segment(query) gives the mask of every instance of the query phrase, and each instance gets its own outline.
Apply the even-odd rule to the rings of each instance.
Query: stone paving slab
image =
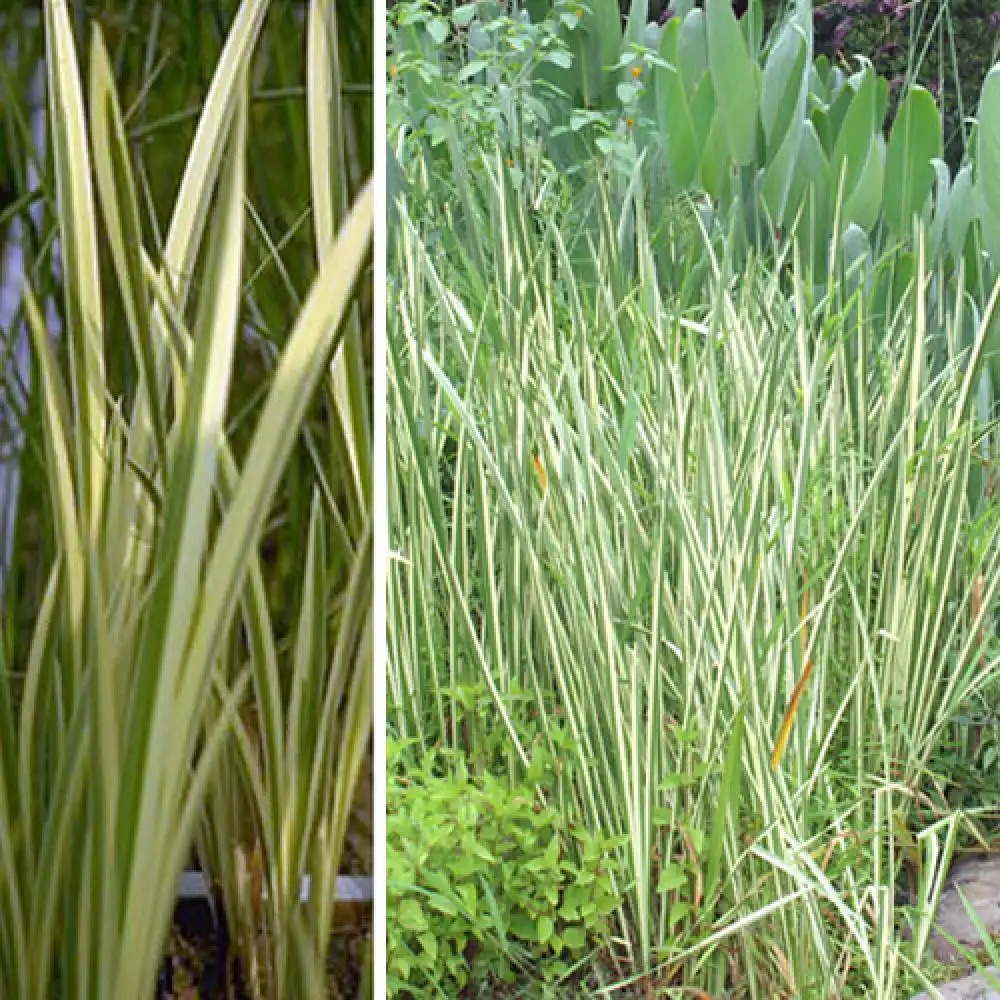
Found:
[[[982,975],[977,974],[936,986],[937,994],[944,1000],[1000,1000],[1000,992],[989,984]],[[933,1000],[935,994],[927,992],[918,995],[912,1000]],[[991,966],[987,970],[1000,981],[1000,971]]]
[[[932,950],[938,960],[947,963],[962,963],[962,954],[947,938],[952,938],[974,951],[983,943],[968,914],[959,892],[963,895],[991,936],[1000,934],[1000,858],[994,855],[966,858],[956,863],[950,873],[940,899],[931,937]],[[936,986],[937,993],[924,992],[912,1000],[931,1000],[935,995],[947,1000],[1000,1000],[1000,987],[996,986],[983,974],[972,974]],[[991,965],[987,970],[1000,984],[1000,971]]]
[[[974,950],[982,945],[980,937],[971,921],[959,891],[974,910],[987,931],[992,935],[1000,933],[1000,859],[996,856],[966,858],[958,862],[950,872],[946,886],[942,893],[935,919],[935,932],[932,936],[932,945],[935,956],[942,962],[962,961],[962,955],[947,939],[942,932]]]

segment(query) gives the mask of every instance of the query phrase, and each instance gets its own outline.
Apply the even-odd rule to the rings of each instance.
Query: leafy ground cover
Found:
[[[586,60],[603,36],[577,27],[618,7],[555,3],[518,17],[487,3],[457,6],[449,19],[423,4],[398,4],[390,73],[390,139],[398,172],[390,264],[389,365],[389,725],[394,752],[389,779],[390,958],[394,996],[908,997],[946,973],[928,951],[933,909],[952,859],[964,849],[991,849],[999,831],[996,614],[1000,528],[994,488],[997,272],[986,215],[973,212],[957,243],[934,237],[951,183],[911,182],[941,154],[941,121],[929,92],[914,89],[884,137],[876,111],[888,84],[866,73],[838,78],[812,53],[810,5],[760,41],[725,1],[648,35],[644,11],[628,23],[604,81]],[[805,125],[787,142],[810,143],[843,172],[822,213],[815,206],[829,175],[807,178],[787,227],[776,227],[755,172],[773,169],[766,132],[786,142],[795,106],[767,110],[768,73],[804,81]],[[720,92],[731,66],[742,64],[759,99],[745,134]],[[985,163],[996,133],[982,114],[964,177],[988,200]],[[705,106],[705,142],[671,150],[677,118]],[[585,915],[565,902],[567,881],[584,888],[603,875],[610,894]],[[835,124],[824,137],[819,112],[874,124],[849,151]],[[847,207],[866,170],[880,179],[867,214]],[[513,983],[476,971],[478,954],[500,955]],[[649,85],[660,103],[643,132],[639,113]],[[537,868],[543,899],[519,880]]]

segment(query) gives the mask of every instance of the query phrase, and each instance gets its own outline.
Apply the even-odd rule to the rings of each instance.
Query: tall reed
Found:
[[[613,212],[592,250],[593,283],[577,278],[558,212],[540,212],[517,195],[517,176],[500,158],[487,158],[488,168],[466,190],[490,224],[466,233],[480,243],[460,258],[433,252],[447,219],[419,207],[440,189],[429,176],[402,199],[389,316],[391,542],[388,712],[393,732],[422,746],[448,741],[469,752],[490,741],[461,703],[461,688],[481,684],[491,692],[509,747],[495,769],[523,775],[529,714],[547,729],[567,722],[577,749],[559,777],[559,803],[568,819],[624,841],[618,932],[603,963],[609,994],[629,982],[702,988],[715,996],[737,981],[749,996],[895,995],[900,983],[919,984],[931,909],[963,819],[936,795],[935,760],[964,704],[998,681],[997,649],[988,628],[996,603],[1000,521],[976,484],[988,471],[996,429],[979,407],[998,285],[981,315],[924,263],[922,229],[913,279],[886,300],[886,282],[906,273],[900,251],[885,253],[869,276],[841,259],[825,296],[805,282],[797,246],[736,269],[710,240],[690,241],[682,204],[659,207],[655,219],[636,193],[634,245],[623,251]],[[676,249],[683,273],[704,266],[703,294],[684,298],[664,280],[653,252],[654,226],[687,234]],[[903,862],[915,860],[922,911],[914,944],[900,941],[898,890]]]
[[[52,342],[35,290],[26,283],[23,299],[38,371],[37,424],[50,511],[35,513],[45,589],[32,607],[30,636],[5,643],[0,683],[0,988],[5,997],[136,997],[151,994],[171,918],[178,879],[199,830],[219,855],[233,851],[226,828],[202,822],[207,801],[250,780],[252,816],[263,827],[262,862],[271,926],[280,929],[260,990],[268,996],[318,995],[331,923],[332,894],[347,814],[371,724],[371,537],[366,370],[358,359],[367,333],[359,307],[372,229],[373,193],[370,184],[348,205],[342,170],[344,133],[323,118],[339,114],[339,84],[330,47],[338,42],[330,4],[312,3],[312,32],[326,39],[312,63],[313,154],[311,164],[318,234],[313,277],[259,401],[237,440],[231,422],[235,354],[246,311],[248,81],[268,3],[246,0],[236,14],[200,115],[162,248],[147,249],[140,193],[108,52],[99,29],[91,34],[86,90],[66,2],[46,0],[45,31],[55,218],[63,263],[65,343]],[[349,443],[357,457],[348,475],[319,451],[307,457],[306,565],[292,651],[274,621],[259,550],[288,474],[307,438],[340,455]],[[113,394],[108,360],[127,351],[135,376],[124,396]],[[326,400],[347,400],[319,420],[310,406],[320,387]],[[302,871],[313,878],[314,894],[304,909],[297,901]],[[251,757],[249,718],[256,718],[264,755]],[[5,608],[9,628],[22,628],[26,606]],[[124,323],[108,323],[110,296],[122,302]],[[107,244],[111,267],[100,267],[102,239]],[[227,902],[239,906],[231,881]]]

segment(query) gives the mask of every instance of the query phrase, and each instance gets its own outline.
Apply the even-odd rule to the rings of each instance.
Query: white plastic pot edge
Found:
[[[336,881],[336,902],[364,903],[373,901],[373,879],[369,876],[340,875]],[[177,895],[179,900],[210,899],[209,884],[203,872],[195,870],[185,870],[180,876]],[[302,879],[300,891],[300,901],[305,902],[309,900],[310,876],[305,875]],[[266,886],[263,892],[266,899]]]

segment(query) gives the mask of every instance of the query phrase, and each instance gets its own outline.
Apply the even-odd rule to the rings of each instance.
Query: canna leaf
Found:
[[[707,0],[706,19],[709,65],[716,94],[723,131],[732,160],[742,167],[756,160],[757,150],[759,96],[758,70],[750,56],[738,22],[729,0]]]
[[[1000,272],[1000,63],[988,74],[983,86],[980,99],[976,149],[978,188],[984,241],[992,259],[995,271]]]
[[[678,39],[678,65],[689,103],[693,100],[694,93],[709,69],[707,38],[707,33],[704,14],[701,8],[694,8],[680,23]]]
[[[790,23],[783,28],[778,40],[768,57],[763,76],[761,102],[761,110],[768,156],[772,157],[783,142],[791,125],[802,118],[806,91],[806,65],[808,54],[808,43],[794,24]]]
[[[698,164],[698,145],[680,73],[677,67],[680,23],[675,18],[666,26],[659,49],[660,62],[653,70],[657,122],[666,153],[670,185],[676,190],[685,190],[694,179]]]
[[[888,145],[884,189],[885,216],[891,232],[898,237],[909,237],[914,216],[921,212],[934,182],[933,160],[942,156],[943,143],[941,118],[932,95],[924,88],[915,85],[903,102],[893,126]]]
[[[853,93],[837,135],[832,157],[832,179],[835,186],[834,195],[842,192],[845,205],[869,164],[875,123],[875,73],[867,66],[856,92],[846,87],[845,94]]]
[[[975,189],[971,167],[967,164],[958,171],[951,188],[946,225],[947,246],[952,258],[957,262],[964,254],[968,232],[975,216]]]
[[[842,225],[856,224],[868,232],[875,226],[882,208],[883,175],[884,175],[882,147],[877,136],[870,136],[867,157],[844,207]]]

